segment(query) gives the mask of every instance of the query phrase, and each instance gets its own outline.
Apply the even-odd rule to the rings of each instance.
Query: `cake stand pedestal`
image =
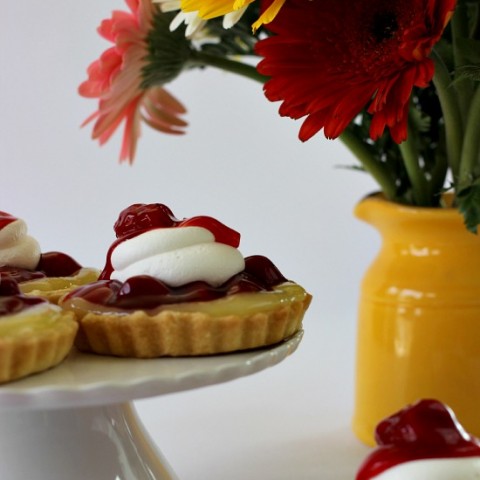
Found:
[[[40,480],[178,480],[168,463],[149,437],[134,409],[133,400],[191,389],[227,381],[255,373],[278,363],[295,351],[303,334],[299,333],[274,347],[246,352],[206,357],[141,360],[105,357],[74,352],[59,366],[49,371],[0,387],[0,477],[15,480],[31,479]]]

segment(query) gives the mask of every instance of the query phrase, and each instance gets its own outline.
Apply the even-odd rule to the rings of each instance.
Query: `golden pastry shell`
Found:
[[[76,333],[78,329],[78,325],[72,312],[63,312],[55,306],[55,312],[45,308],[44,315],[54,315],[55,319],[41,328],[29,329],[29,322],[42,321],[37,318],[30,319],[28,314],[21,313],[25,318],[18,321],[15,316],[9,316],[15,324],[10,333],[1,332],[0,337],[0,383],[11,381],[52,368],[62,362],[71,351]],[[9,319],[0,319],[0,322],[9,322]],[[20,334],[15,328],[21,329]]]
[[[312,297],[307,294],[304,300],[274,306],[270,310],[244,315],[236,315],[213,316],[205,313],[165,310],[153,315],[143,311],[136,311],[129,314],[89,313],[78,319],[79,329],[75,342],[78,349],[82,351],[123,357],[150,358],[164,356],[183,356],[208,355],[257,348],[277,343],[291,336],[301,329],[303,317]]]

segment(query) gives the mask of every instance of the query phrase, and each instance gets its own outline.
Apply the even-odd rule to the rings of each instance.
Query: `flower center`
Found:
[[[375,78],[385,77],[397,71],[404,60],[399,55],[399,49],[412,22],[412,13],[417,10],[411,1],[408,8],[399,1],[391,1],[386,6],[384,0],[370,0],[370,3],[358,2],[356,10],[349,19],[349,24],[351,35],[351,41],[348,52],[365,75],[371,76],[373,71]],[[363,18],[363,22],[359,22],[357,18]]]
[[[142,72],[142,88],[145,89],[155,86],[162,86],[176,78],[186,66],[186,64],[191,55],[190,42],[185,36],[185,26],[181,27],[170,33],[169,27],[175,13],[165,13],[156,8],[152,23],[152,27],[147,36],[146,41],[148,53],[145,59],[146,65]]]
[[[378,44],[393,37],[397,31],[399,26],[398,25],[397,17],[395,13],[390,11],[391,12],[376,12],[372,20],[371,33]]]

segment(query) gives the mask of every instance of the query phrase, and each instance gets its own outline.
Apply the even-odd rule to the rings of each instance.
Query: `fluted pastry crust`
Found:
[[[256,348],[277,343],[289,337],[301,329],[304,314],[312,298],[307,294],[304,299],[275,305],[270,310],[242,315],[213,316],[205,313],[165,310],[153,315],[143,311],[136,311],[130,314],[88,313],[79,319],[79,329],[75,343],[79,350],[87,352],[125,357],[146,358],[165,356],[183,356],[206,355]]]
[[[0,331],[0,383],[11,381],[54,367],[63,361],[71,350],[78,327],[73,312],[52,311],[46,308],[41,317],[36,316],[32,318],[27,314],[18,314],[22,317],[19,321],[16,316],[10,316],[11,320],[2,318],[1,322],[11,322],[12,326],[8,326],[8,331]],[[41,322],[41,327],[37,328],[33,322]],[[44,316],[52,316],[46,322]]]

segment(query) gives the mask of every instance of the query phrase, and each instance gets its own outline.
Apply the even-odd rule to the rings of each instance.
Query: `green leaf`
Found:
[[[467,229],[473,233],[477,233],[478,226],[480,223],[480,182],[478,179],[471,185],[461,190],[457,195],[458,208],[464,217],[464,222]]]
[[[365,168],[361,165],[336,165],[335,168],[349,170],[353,171],[366,172]]]
[[[457,78],[452,82],[455,83],[464,79],[469,79],[475,81],[480,81],[480,65],[466,65],[457,69]]]
[[[431,118],[418,108],[413,108],[410,110],[412,125],[415,130],[419,132],[428,132],[431,126]]]

